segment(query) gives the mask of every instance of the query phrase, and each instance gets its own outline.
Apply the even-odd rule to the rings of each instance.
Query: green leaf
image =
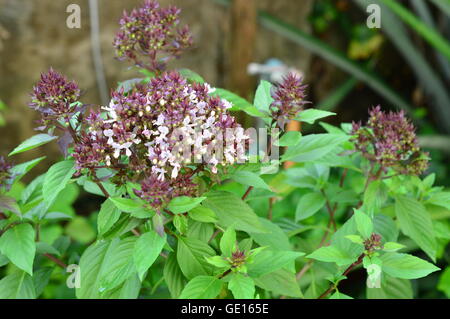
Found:
[[[302,196],[299,201],[297,205],[295,217],[296,221],[304,220],[318,212],[325,204],[326,200],[321,193],[316,192],[314,193],[308,193]]]
[[[185,69],[185,68],[183,69],[179,69],[178,72],[185,78],[190,81],[202,84],[206,82],[205,81],[202,76],[201,76],[197,73],[189,69]]]
[[[35,232],[32,226],[28,223],[24,223],[15,226],[6,231],[0,238],[0,252],[19,268],[31,275],[33,274],[33,263],[36,251],[35,236]]]
[[[348,239],[352,242],[358,244],[363,244],[364,241],[362,237],[358,235],[348,235],[344,237]]]
[[[187,279],[192,279],[197,276],[204,275],[208,275],[212,273],[213,267],[205,259],[205,257],[210,257],[216,255],[215,251],[206,243],[194,238],[179,237],[178,241],[177,256],[177,260],[181,270]]]
[[[231,92],[224,89],[218,88],[217,88],[213,95],[217,95],[222,98],[227,100],[233,104],[233,108],[231,108],[231,111],[243,111],[248,114],[255,117],[265,117],[266,115],[262,113],[253,105],[245,99]]]
[[[373,223],[371,218],[363,212],[356,209],[354,209],[355,219],[357,229],[361,236],[366,239],[370,237],[373,231]]]
[[[269,220],[265,218],[258,218],[262,225],[267,231],[266,233],[250,233],[251,237],[253,238],[255,242],[261,246],[267,246],[274,250],[280,250],[287,251],[292,250],[292,248],[287,235],[278,225]]]
[[[164,278],[172,298],[178,298],[184,288],[187,281],[182,272],[177,262],[176,254],[170,253],[165,264],[163,272]]]
[[[386,253],[379,258],[382,260],[382,271],[390,276],[397,278],[410,279],[415,279],[419,278],[424,277],[433,272],[440,270],[439,268],[428,262],[424,260],[414,256],[406,254],[396,253]]]
[[[232,293],[235,299],[253,299],[255,294],[255,284],[253,279],[247,276],[245,276],[239,273],[234,273],[228,284],[228,288]]]
[[[10,171],[13,176],[15,176],[14,180],[16,182],[38,164],[47,157],[43,156],[36,159],[32,160],[13,166]]]
[[[298,144],[302,137],[302,135],[300,132],[296,131],[288,131],[283,134],[279,140],[275,142],[275,145],[283,147],[288,146],[294,146]]]
[[[86,299],[113,298],[119,289],[124,288],[127,284],[126,280],[134,274],[133,253],[136,237],[131,237],[123,240],[116,238],[113,240],[106,240],[94,243],[86,249],[81,258],[79,263],[81,278],[80,288],[75,289],[77,298]]]
[[[426,210],[423,204],[412,198],[404,196],[397,196],[395,203],[395,211],[399,222],[400,228],[404,234],[408,236],[416,242],[422,250],[424,250],[434,262],[436,258],[436,243],[431,217]]]
[[[340,250],[334,246],[328,246],[324,247],[321,247],[305,257],[314,259],[325,262],[335,262],[338,266],[342,266],[350,264],[354,262],[354,258],[350,257],[346,252]]]
[[[199,205],[188,212],[189,216],[194,220],[205,223],[213,223],[217,222],[217,218],[215,213],[214,212],[214,211],[209,208]]]
[[[436,192],[438,193],[433,193],[431,194],[429,199],[425,202],[427,203],[443,207],[450,210],[450,192]]]
[[[58,138],[57,136],[53,136],[46,134],[38,134],[28,139],[22,143],[11,152],[8,156],[10,156],[24,152],[33,149],[50,142]]]
[[[100,211],[98,215],[97,222],[98,233],[101,237],[103,235],[119,220],[121,213],[114,203],[108,198],[101,206]]]
[[[307,109],[305,110],[300,112],[298,116],[297,115],[296,120],[301,122],[305,122],[309,124],[313,124],[316,120],[330,116],[335,115],[337,114],[335,113],[317,109]]]
[[[152,230],[148,232],[141,235],[136,242],[134,249],[133,256],[134,262],[136,266],[140,280],[142,281],[145,273],[151,266],[155,261],[161,252],[166,242],[166,236],[162,237],[154,231]]]
[[[219,191],[208,193],[207,198],[203,203],[204,206],[213,210],[216,214],[219,221],[219,225],[225,228],[232,226],[237,230],[244,231],[248,233],[259,233],[266,232],[266,230],[261,224],[258,218],[249,205],[236,195],[228,192]]]
[[[400,249],[405,248],[405,246],[401,244],[394,242],[386,242],[383,246],[383,251],[392,252],[396,251]]]
[[[260,84],[259,84],[255,94],[254,103],[253,103],[259,111],[269,113],[269,108],[273,101],[273,99],[271,95],[271,91],[272,85],[269,81],[261,80]]]
[[[387,275],[383,275],[381,279],[381,288],[371,288],[367,287],[366,294],[368,299],[413,299],[413,292],[410,280],[395,278]]]
[[[0,299],[35,299],[36,297],[35,287],[34,286],[32,277],[26,273],[22,271],[18,271],[14,273],[7,276],[0,280]]]
[[[351,137],[346,135],[340,134],[327,134],[311,134],[303,137],[298,144],[288,149],[282,157],[282,161],[286,161],[305,162],[317,160],[331,152],[337,146],[348,140]]]
[[[131,213],[142,208],[140,203],[134,200],[129,198],[117,197],[112,197],[108,199],[121,211],[127,213]]]
[[[168,209],[175,214],[184,213],[189,211],[198,206],[202,201],[206,199],[206,197],[202,197],[194,198],[186,196],[182,196],[180,197],[176,197],[171,200],[168,206]]]
[[[72,176],[76,172],[75,163],[73,160],[66,160],[57,163],[51,166],[47,172],[43,184],[43,195],[44,199],[49,205],[52,204],[57,197],[60,192],[66,187]]]
[[[260,188],[264,189],[271,190],[270,188],[262,178],[255,173],[253,172],[241,170],[237,171],[231,175],[231,179],[232,179],[241,184],[255,187],[256,188]]]
[[[276,294],[288,296],[293,297],[302,297],[302,293],[300,289],[296,279],[295,274],[285,269],[280,269],[276,271],[268,274],[267,274],[255,279],[255,284],[263,289],[270,291]]]
[[[221,280],[211,276],[197,276],[190,281],[186,286],[180,295],[179,299],[212,299],[216,297],[220,292],[222,288],[222,284],[223,284]]]
[[[248,265],[248,273],[251,277],[256,278],[275,271],[281,268],[289,266],[299,257],[304,255],[304,253],[291,251],[276,251],[265,249],[256,254],[253,258],[253,262]]]
[[[47,286],[50,280],[51,275],[54,269],[55,268],[49,267],[45,267],[40,269],[35,272],[32,278],[35,289],[36,297],[39,297]]]
[[[218,268],[230,268],[230,263],[224,258],[226,257],[218,256],[214,256],[212,257],[205,257],[208,263]]]
[[[450,298],[450,267],[447,267],[444,271],[440,276],[439,281],[437,287],[438,290],[444,293],[447,297],[448,298]]]
[[[220,249],[223,255],[227,257],[231,257],[232,253],[235,251],[237,242],[236,239],[236,233],[234,229],[235,228],[229,227],[224,233],[220,241]]]

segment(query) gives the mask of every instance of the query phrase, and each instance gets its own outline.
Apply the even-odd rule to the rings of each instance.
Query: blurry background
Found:
[[[438,183],[450,185],[449,168],[450,141],[447,136],[450,132],[450,46],[448,40],[450,32],[450,5],[448,0],[412,0],[398,1],[406,11],[389,5],[394,1],[380,0],[160,0],[162,6],[173,4],[182,8],[182,22],[190,25],[195,37],[195,47],[171,66],[187,67],[201,74],[212,85],[233,90],[251,100],[259,76],[247,74],[247,65],[252,62],[263,64],[273,58],[304,73],[310,99],[315,107],[334,111],[339,115],[329,120],[334,124],[367,118],[367,108],[379,104],[385,109],[405,109],[417,124],[422,144],[429,149],[434,160],[430,171],[438,172]],[[42,72],[51,66],[76,81],[84,91],[83,103],[106,104],[96,75],[92,51],[92,22],[99,24],[99,44],[108,92],[122,81],[139,75],[126,64],[115,60],[112,42],[123,10],[129,10],[139,4],[141,0],[0,0],[0,155],[6,155],[20,142],[33,135],[34,121],[37,114],[27,107],[30,91]],[[369,29],[366,24],[368,14],[366,8],[370,3],[381,4],[382,29]],[[71,29],[66,26],[68,4],[78,4],[81,9],[81,29]],[[47,160],[34,170],[34,175],[43,172],[60,154],[54,144],[45,148]],[[14,159],[18,163],[35,157],[42,149],[35,152],[28,152]],[[243,116],[242,120],[247,126],[253,124]],[[303,130],[317,130],[314,126]],[[97,5],[98,13],[93,10]]]

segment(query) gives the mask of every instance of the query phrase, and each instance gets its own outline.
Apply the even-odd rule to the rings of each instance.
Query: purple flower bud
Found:
[[[12,176],[11,171],[10,171],[13,166],[4,159],[4,157],[0,156],[0,190],[4,189],[8,190],[9,189]]]
[[[304,100],[306,96],[305,89],[307,86],[302,84],[303,79],[294,73],[289,73],[278,86],[272,96],[274,100],[271,106],[272,117],[278,120],[280,128],[284,128],[284,126],[289,120],[293,119],[303,110],[303,106],[309,102]]]
[[[75,82],[69,81],[62,75],[50,68],[50,70],[46,73],[41,75],[40,81],[34,87],[31,96],[31,100],[30,107],[40,112],[45,125],[51,120],[55,120],[67,115],[70,115],[75,112],[76,106],[74,103],[78,101],[80,96],[80,90]]]
[[[370,160],[378,163],[385,169],[390,167],[399,173],[413,175],[419,175],[427,169],[428,165],[428,154],[420,150],[413,125],[405,116],[403,111],[386,113],[382,111],[380,105],[369,111],[370,117],[365,127],[360,124],[354,123],[352,132],[355,136],[355,144],[357,149],[362,152],[363,156]]]
[[[149,70],[158,72],[164,70],[168,61],[179,56],[192,45],[192,37],[187,26],[179,27],[179,17],[180,11],[177,7],[160,8],[158,1],[146,0],[142,7],[135,9],[130,13],[124,12],[123,18],[120,21],[120,29],[116,36],[113,44],[116,49],[116,54],[119,59],[124,60],[129,60],[138,66]]]

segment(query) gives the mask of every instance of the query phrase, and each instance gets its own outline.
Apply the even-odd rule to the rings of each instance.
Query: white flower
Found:
[[[158,174],[158,178],[157,179],[161,181],[164,181],[165,180],[165,176],[164,175],[166,172],[167,171],[163,168],[161,168],[154,166],[152,168],[153,173]]]
[[[122,149],[123,151],[123,148],[126,152],[126,156],[128,156],[128,157],[132,155],[131,150],[129,149],[132,145],[132,142],[127,142],[123,144],[115,143],[116,142],[112,143],[112,147],[114,148],[114,152],[113,156],[117,159],[120,155]]]
[[[159,114],[157,120],[155,121],[154,122],[155,125],[159,126],[163,125],[165,121],[165,117],[164,114],[160,113],[162,114]]]
[[[105,157],[106,161],[106,165],[109,166],[111,165],[111,159],[109,155],[108,155]]]
[[[213,88],[209,85],[211,84],[205,83],[205,87],[208,91],[208,94],[214,93],[216,90],[216,88]]]
[[[116,104],[115,106],[114,100],[111,100],[109,106],[102,106],[101,109],[102,109],[108,112],[108,113],[111,118],[110,120],[105,120],[104,123],[111,123],[117,121],[117,114],[115,110]]]
[[[113,138],[111,137],[115,134],[114,133],[112,129],[107,129],[103,131],[103,133],[107,138],[108,136],[108,140],[107,142],[108,144],[112,144],[113,142]]]
[[[221,100],[223,104],[225,109],[229,109],[233,107],[233,104],[229,101],[225,99],[223,99]]]

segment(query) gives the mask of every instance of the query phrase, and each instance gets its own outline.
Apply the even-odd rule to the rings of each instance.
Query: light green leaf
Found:
[[[229,227],[224,233],[220,241],[220,249],[223,255],[227,257],[231,257],[232,253],[235,251],[237,242],[236,241],[236,233],[234,229],[235,228]]]
[[[219,225],[225,228],[232,226],[237,230],[241,230],[250,233],[259,233],[266,232],[266,230],[261,224],[257,216],[250,207],[249,205],[236,195],[228,192],[219,191],[217,192],[212,192],[207,194],[207,198],[203,203],[204,206],[213,210],[216,214],[219,221]]]
[[[261,80],[260,84],[259,84],[255,94],[254,103],[253,103],[259,111],[269,113],[269,108],[273,101],[273,99],[271,95],[271,89],[272,85],[269,81]]]
[[[186,286],[180,295],[179,299],[212,299],[216,297],[220,292],[222,288],[222,284],[223,284],[221,280],[211,276],[197,276],[190,281]]]
[[[213,223],[217,222],[217,218],[215,213],[214,212],[214,211],[209,208],[199,205],[188,212],[189,216],[194,220],[205,223]]]
[[[186,278],[191,279],[197,276],[204,275],[208,275],[212,273],[213,267],[205,259],[205,257],[211,257],[216,255],[215,251],[206,243],[194,238],[179,237],[178,241],[177,256],[178,265]]]
[[[31,275],[33,274],[33,263],[36,251],[35,236],[35,232],[32,226],[26,222],[15,226],[6,231],[0,238],[0,252],[19,268]]]
[[[366,239],[370,237],[373,231],[373,224],[372,220],[368,215],[363,212],[356,209],[354,209],[355,219],[357,229],[361,236]]]
[[[36,297],[35,287],[34,286],[32,277],[26,273],[22,271],[18,271],[14,273],[7,276],[0,280],[0,299],[35,299]]]
[[[313,124],[316,120],[330,116],[335,115],[337,114],[335,113],[317,109],[307,109],[305,110],[300,112],[296,119],[296,120],[301,122],[305,122],[309,124]]]
[[[296,131],[288,131],[283,134],[279,140],[275,142],[275,145],[283,147],[288,146],[293,146],[297,145],[300,141],[302,137],[302,135],[300,132]]]
[[[433,193],[431,194],[429,199],[425,202],[427,203],[439,206],[446,208],[450,210],[450,192],[436,192],[438,193]]]
[[[198,206],[202,201],[206,199],[206,197],[202,197],[194,198],[186,196],[182,196],[180,197],[176,197],[171,200],[168,206],[168,209],[175,214],[184,213],[189,211]]]
[[[239,273],[234,273],[228,284],[228,288],[232,293],[235,299],[253,299],[255,294],[255,284],[252,278],[243,275]]]
[[[270,291],[276,294],[288,296],[293,297],[302,297],[302,293],[300,289],[296,279],[295,274],[285,269],[280,269],[276,271],[268,274],[267,274],[255,279],[255,284],[263,289]]]
[[[366,294],[368,299],[413,299],[413,292],[410,280],[396,278],[383,274],[381,278],[381,288],[371,288],[367,287]]]
[[[395,203],[395,211],[399,222],[400,228],[404,234],[410,237],[418,244],[421,249],[425,251],[432,260],[436,260],[436,240],[435,240],[433,227],[430,215],[426,210],[423,204],[412,198],[404,196],[397,196]]]
[[[254,260],[248,265],[248,272],[251,277],[256,278],[275,271],[281,268],[290,266],[297,258],[305,254],[301,252],[289,251],[276,251],[265,249],[256,254],[252,259]]]
[[[298,221],[303,220],[313,215],[319,211],[325,204],[326,200],[322,194],[317,192],[312,193],[308,193],[302,196],[299,201],[296,209],[295,220]]]
[[[76,289],[76,294],[77,298],[86,299],[113,298],[118,294],[124,296],[119,292],[128,285],[126,280],[136,274],[135,273],[133,261],[133,253],[136,237],[130,237],[123,240],[116,238],[113,240],[105,240],[97,242],[87,248],[81,257],[79,265],[80,276],[81,280],[80,287]]]
[[[265,218],[258,218],[264,228],[267,229],[267,233],[252,233],[250,234],[254,241],[261,246],[267,246],[274,250],[280,250],[287,251],[292,250],[292,248],[287,235],[278,225],[269,220]]]
[[[187,281],[182,272],[177,262],[176,255],[171,252],[168,257],[163,270],[164,278],[172,298],[178,298],[186,284]]]
[[[311,134],[303,137],[298,144],[288,149],[282,157],[282,161],[286,161],[288,160],[298,162],[304,162],[313,161],[319,159],[332,151],[333,151],[334,147],[338,146],[349,139],[351,137],[346,135],[340,134]]]
[[[358,235],[348,235],[344,237],[348,239],[352,242],[358,244],[363,244],[364,241],[362,237]]]
[[[43,184],[43,195],[44,199],[49,205],[52,204],[57,197],[60,192],[66,187],[72,176],[76,172],[75,166],[75,162],[72,160],[66,160],[57,163],[50,167],[45,176]]]
[[[393,252],[403,248],[405,248],[405,246],[401,244],[394,242],[386,242],[383,246],[383,250],[389,252]]]
[[[262,113],[253,105],[245,99],[231,92],[224,89],[218,88],[217,88],[215,92],[211,95],[217,95],[221,98],[225,99],[233,104],[231,111],[243,111],[248,114],[255,117],[263,117],[267,116]]]
[[[57,136],[53,136],[46,134],[39,134],[30,138],[23,142],[11,152],[8,156],[10,156],[24,152],[33,149],[50,142],[58,138]]]
[[[16,177],[14,179],[16,183],[21,177],[27,173],[34,167],[47,157],[43,156],[36,159],[32,160],[13,166],[10,171],[13,176],[15,176]]]
[[[305,257],[314,259],[325,262],[335,262],[338,266],[342,266],[350,264],[356,261],[345,252],[340,250],[334,246],[327,246],[325,247],[321,247]]]
[[[179,69],[178,71],[182,76],[188,80],[198,83],[202,84],[206,82],[205,81],[202,76],[201,76],[197,73],[189,69],[183,68],[185,69]]]
[[[241,184],[255,187],[256,188],[260,188],[264,189],[271,190],[270,188],[262,178],[255,173],[253,172],[241,170],[237,171],[231,175],[231,179],[232,179]]]
[[[97,224],[98,232],[100,236],[104,235],[108,230],[110,230],[113,225],[119,220],[121,213],[114,203],[108,198],[101,206],[100,211],[98,215]]]
[[[145,273],[151,266],[155,261],[161,252],[166,242],[166,236],[162,237],[154,231],[152,230],[148,232],[141,235],[136,242],[134,249],[133,256],[134,262],[141,282]]]
[[[218,268],[230,268],[230,263],[224,258],[226,257],[218,256],[214,256],[212,257],[205,257],[208,263]]]
[[[424,260],[414,256],[406,254],[396,253],[386,253],[379,258],[382,260],[382,271],[390,276],[397,278],[410,279],[415,279],[419,278],[424,277],[433,272],[440,270],[439,268],[428,262]]]

